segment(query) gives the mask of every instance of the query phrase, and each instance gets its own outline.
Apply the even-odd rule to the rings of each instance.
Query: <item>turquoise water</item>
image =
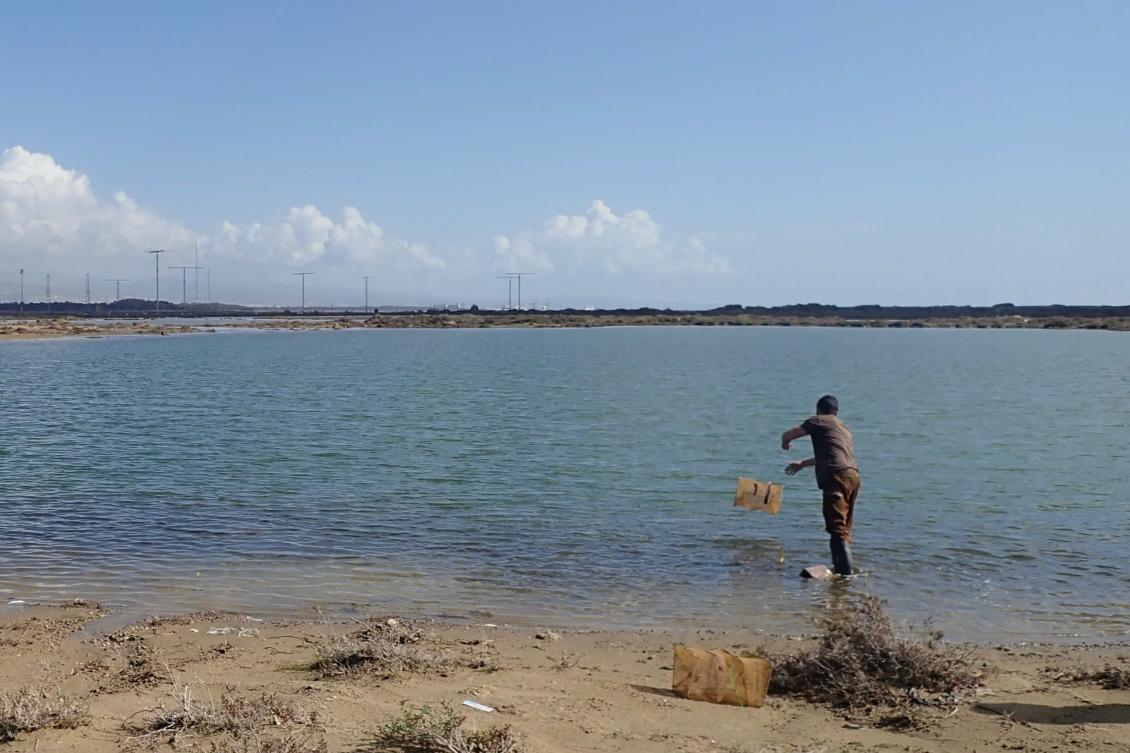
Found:
[[[132,615],[222,607],[278,615],[374,610],[590,626],[740,626],[773,631],[806,629],[816,610],[846,588],[883,594],[902,620],[934,619],[951,637],[979,640],[1124,640],[1130,629],[1128,465],[1130,430],[1130,336],[1097,332],[755,328],[620,328],[587,330],[261,332],[0,343],[0,595],[13,599],[94,598]],[[856,439],[864,483],[857,515],[855,558],[868,575],[841,586],[800,581],[798,569],[828,559],[817,490],[811,476],[785,479],[782,466],[807,450],[780,451],[779,433],[804,419],[822,393],[835,392]],[[731,509],[738,474],[785,482],[783,513],[777,517]]]

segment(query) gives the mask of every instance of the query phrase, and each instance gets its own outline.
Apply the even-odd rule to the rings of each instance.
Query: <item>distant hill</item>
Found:
[[[1017,305],[1005,303],[985,307],[948,305],[938,306],[896,306],[864,305],[847,307],[813,303],[769,307],[734,304],[706,310],[693,311],[651,308],[615,309],[568,309],[545,312],[522,312],[534,314],[541,313],[581,314],[591,316],[646,316],[692,314],[703,316],[772,316],[798,318],[836,318],[848,320],[914,320],[1003,317],[1042,318],[1066,317],[1081,318],[1130,318],[1130,306]],[[494,312],[482,310],[481,314],[511,314],[507,311]]]

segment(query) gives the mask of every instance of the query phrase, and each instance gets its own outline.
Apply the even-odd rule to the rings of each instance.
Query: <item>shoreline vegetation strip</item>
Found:
[[[739,326],[874,328],[1017,329],[1130,331],[1130,317],[946,317],[917,319],[865,319],[834,317],[786,317],[743,314],[683,313],[661,314],[607,314],[521,312],[483,314],[464,312],[431,312],[410,314],[287,317],[177,324],[139,319],[92,320],[78,317],[0,319],[0,339],[39,339],[61,337],[97,337],[121,335],[163,335],[196,333],[235,329],[282,330],[554,328],[576,328],[670,326],[730,327]]]

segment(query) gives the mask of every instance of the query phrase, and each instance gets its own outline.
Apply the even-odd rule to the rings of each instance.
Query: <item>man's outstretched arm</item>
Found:
[[[808,433],[803,426],[797,426],[783,433],[781,440],[781,446],[783,450],[789,450],[792,442],[804,436]]]

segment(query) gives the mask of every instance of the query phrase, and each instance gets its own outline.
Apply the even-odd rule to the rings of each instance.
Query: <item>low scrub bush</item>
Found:
[[[298,735],[296,730],[308,733],[320,729],[316,713],[307,714],[276,692],[267,692],[253,698],[237,693],[225,693],[218,699],[197,700],[187,684],[173,692],[172,703],[152,710],[143,723],[128,728],[134,734],[129,740],[134,743],[166,738],[179,739],[181,735],[208,736],[226,734],[230,738],[222,742],[211,742],[215,752],[239,751],[280,753],[292,750],[301,753],[321,750],[310,741],[310,734]]]
[[[426,706],[418,708],[406,705],[401,714],[385,723],[378,731],[375,750],[399,753],[523,753],[509,725],[492,726],[481,730],[467,731],[462,728],[466,718],[447,703],[436,709]]]
[[[19,734],[49,728],[59,729],[74,728],[87,722],[87,707],[76,700],[39,690],[25,688],[12,693],[0,694],[0,742],[8,742],[16,739]]]
[[[391,679],[403,673],[444,672],[456,663],[446,652],[424,646],[422,632],[411,625],[395,619],[368,622],[363,629],[347,635],[337,635],[316,648],[316,658],[311,668],[323,677],[363,674],[373,675],[381,679]]]

